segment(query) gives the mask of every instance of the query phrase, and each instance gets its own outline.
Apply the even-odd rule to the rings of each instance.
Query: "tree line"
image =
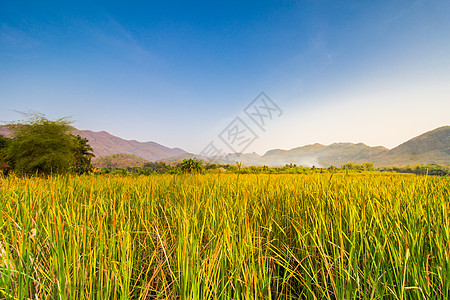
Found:
[[[101,168],[99,174],[105,174],[110,173],[114,174],[133,175],[170,174],[197,173],[201,174],[212,173],[217,173],[262,174],[302,174],[325,173],[350,173],[373,172],[382,172],[411,173],[419,175],[429,175],[446,176],[450,175],[450,168],[447,166],[442,166],[434,164],[398,167],[384,167],[376,168],[373,163],[369,162],[361,164],[348,163],[339,167],[331,166],[322,168],[313,166],[309,167],[293,164],[287,164],[284,166],[273,167],[265,166],[250,166],[244,167],[240,164],[223,164],[207,162],[193,158],[189,158],[175,164],[168,164],[162,161],[156,162],[148,162],[141,166],[136,166],[124,168]]]

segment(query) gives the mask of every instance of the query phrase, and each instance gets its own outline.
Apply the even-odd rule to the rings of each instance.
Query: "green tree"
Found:
[[[331,172],[336,172],[336,169],[338,169],[334,166],[332,165],[328,167],[328,171]]]
[[[170,170],[170,166],[166,165],[166,163],[164,162],[148,162],[143,165],[143,169],[144,173],[149,173],[153,172],[160,173],[165,173],[169,168]]]
[[[364,168],[364,170],[369,171],[373,171],[375,170],[374,163],[368,162],[367,162],[363,164]]]
[[[10,139],[1,135],[0,136],[0,173],[7,173],[7,171],[11,168],[11,164],[8,158],[7,153],[7,149],[10,143]]]
[[[91,158],[94,157],[93,151],[92,147],[88,144],[88,140],[78,135],[72,137],[74,137],[75,144],[74,151],[74,157],[75,161],[74,170],[77,174],[81,174],[88,173],[92,171],[93,167],[91,163]]]
[[[29,114],[23,113],[27,119],[8,124],[7,126],[12,132],[12,139],[7,148],[7,156],[12,164],[13,170],[20,174],[39,174],[62,173],[73,171],[86,170],[90,165],[91,149],[86,140],[73,136],[71,133],[73,129],[70,122],[65,118],[61,118],[54,121],[47,119],[43,114],[35,113]]]
[[[184,159],[180,164],[179,162],[178,166],[182,172],[187,173],[200,172],[202,168],[201,163],[201,162],[195,159],[190,158],[188,159]]]
[[[356,168],[355,164],[351,163],[353,162],[349,162],[341,166],[342,169],[347,170],[355,170]]]

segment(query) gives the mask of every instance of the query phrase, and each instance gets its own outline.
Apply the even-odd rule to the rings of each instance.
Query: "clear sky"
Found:
[[[104,130],[123,138],[157,142],[170,147],[180,147],[188,151],[198,153],[238,116],[260,137],[245,150],[262,154],[272,148],[288,149],[312,143],[362,142],[372,146],[382,145],[391,148],[421,133],[450,123],[450,0],[396,1],[205,1],[201,2],[151,1],[39,1],[0,0],[0,120],[9,121],[22,118],[15,111],[38,111],[52,118],[71,116],[77,129]],[[266,124],[263,132],[242,112],[263,90],[284,113]]]

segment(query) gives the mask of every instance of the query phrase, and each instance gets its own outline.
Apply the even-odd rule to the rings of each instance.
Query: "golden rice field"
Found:
[[[450,178],[376,173],[355,174],[269,175],[239,175],[233,174],[126,176],[101,175],[95,176],[55,176],[48,178],[27,178],[9,177],[0,179],[0,299],[446,299],[450,298],[450,226],[449,222]]]

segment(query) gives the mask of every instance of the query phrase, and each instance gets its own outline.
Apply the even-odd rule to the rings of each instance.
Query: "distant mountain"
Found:
[[[189,154],[180,148],[169,148],[154,142],[139,142],[135,140],[126,140],[112,135],[104,131],[98,132],[87,130],[77,130],[76,133],[89,140],[89,143],[92,147],[97,158],[100,157],[112,155],[118,153],[130,154],[135,155],[150,161],[155,161],[167,159],[176,156],[180,156]]]
[[[261,156],[256,153],[252,152],[254,153],[233,153],[227,154],[222,161],[230,164],[234,164],[236,162],[241,162],[243,166],[260,165],[265,165],[261,163],[262,159]]]
[[[359,164],[366,162],[373,162],[377,167],[386,166],[399,166],[419,164],[429,164],[433,163],[445,165],[450,164],[450,126],[444,126],[428,132],[427,132],[408,141],[390,150],[384,147],[371,147],[361,143],[356,144],[352,143],[336,143],[326,146],[318,143],[288,150],[283,150],[277,149],[268,151],[258,159],[253,156],[252,160],[249,165],[281,166],[289,163],[306,166],[327,167],[332,165],[336,166],[340,166],[348,162]],[[240,154],[245,158],[247,154]]]
[[[287,164],[295,164],[310,167],[314,166],[319,167],[327,167],[331,165],[340,166],[348,162],[360,163],[369,162],[372,158],[389,151],[386,147],[371,147],[361,143],[357,144],[349,143],[336,143],[327,146],[317,143],[316,144],[308,145],[288,150],[276,149],[267,151],[262,157],[255,153],[249,153],[245,154],[241,153],[229,154],[219,161],[223,163],[228,162],[240,162],[245,166],[257,165],[276,166],[283,166]]]
[[[316,143],[316,144],[300,147],[289,150],[272,150],[263,155],[262,158],[266,163],[268,165],[283,165],[291,163],[306,166],[328,166],[332,165],[336,166],[340,166],[348,162],[359,163],[369,162],[372,158],[389,151],[387,148],[381,147],[371,147],[361,143],[356,144],[350,143],[335,143],[327,146]]]
[[[374,157],[373,161],[377,166],[396,165],[431,164],[431,163],[442,164],[450,164],[450,126],[444,126],[425,133],[409,140],[406,142],[379,156]]]

